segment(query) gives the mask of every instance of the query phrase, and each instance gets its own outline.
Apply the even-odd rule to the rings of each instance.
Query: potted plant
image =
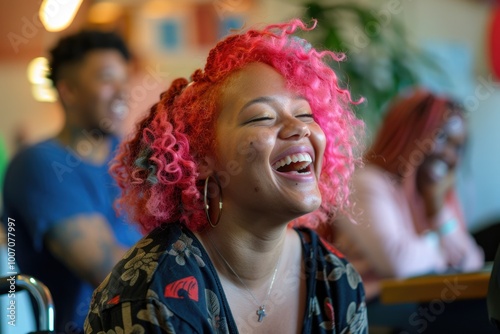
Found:
[[[343,62],[330,64],[339,76],[339,80],[344,87],[349,88],[354,99],[365,98],[365,102],[356,106],[355,111],[367,124],[369,132],[374,132],[381,120],[386,105],[391,99],[405,88],[419,84],[419,79],[416,64],[432,67],[439,70],[423,52],[409,42],[403,25],[399,20],[396,12],[384,11],[376,11],[358,4],[344,3],[324,5],[317,2],[310,2],[305,5],[307,18],[313,18],[318,20],[318,27],[311,41],[317,47],[345,53],[348,58]]]

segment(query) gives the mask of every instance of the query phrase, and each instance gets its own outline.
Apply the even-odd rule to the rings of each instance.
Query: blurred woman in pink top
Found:
[[[456,169],[460,161],[467,135],[462,107],[445,97],[437,96],[420,88],[395,100],[387,111],[384,121],[372,146],[365,154],[366,165],[355,173],[352,200],[355,204],[357,225],[344,221],[337,223],[335,237],[337,246],[343,251],[363,277],[368,299],[377,295],[379,291],[378,281],[382,278],[398,278],[433,273],[440,273],[452,270],[469,271],[480,269],[484,263],[483,252],[468,232],[454,186]]]
[[[372,145],[365,153],[365,166],[356,171],[353,178],[351,198],[354,209],[353,216],[356,224],[345,218],[339,219],[329,237],[346,256],[362,277],[366,293],[370,326],[388,326],[410,332],[438,332],[456,327],[463,329],[465,325],[454,320],[461,311],[454,310],[455,305],[447,304],[445,313],[433,318],[432,323],[421,315],[429,305],[405,304],[390,306],[380,304],[377,297],[380,291],[380,281],[384,278],[401,278],[436,273],[479,270],[484,264],[483,252],[467,229],[455,189],[455,176],[467,138],[464,110],[449,98],[431,93],[423,89],[416,89],[404,95],[397,97],[389,107],[384,120]],[[456,306],[467,311],[467,323],[475,329],[482,318],[483,305],[470,307]],[[471,309],[480,310],[473,315]]]

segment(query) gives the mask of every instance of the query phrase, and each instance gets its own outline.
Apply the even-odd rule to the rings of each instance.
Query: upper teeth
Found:
[[[286,157],[281,159],[273,165],[273,169],[278,169],[284,166],[288,165],[293,162],[293,163],[300,162],[312,162],[312,160],[311,156],[307,153],[297,153]]]

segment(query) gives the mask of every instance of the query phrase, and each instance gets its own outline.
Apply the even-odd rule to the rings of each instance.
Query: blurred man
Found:
[[[50,77],[59,94],[59,98],[65,113],[66,120],[62,131],[55,137],[24,149],[15,156],[8,168],[4,188],[4,210],[3,223],[15,221],[15,247],[17,264],[23,274],[35,276],[48,286],[54,299],[56,315],[56,332],[77,333],[82,330],[93,290],[106,276],[126,251],[139,237],[138,232],[117,217],[113,208],[113,202],[119,191],[107,170],[118,141],[116,134],[127,109],[125,98],[130,54],[123,40],[115,34],[95,31],[83,31],[64,38],[51,50]]]

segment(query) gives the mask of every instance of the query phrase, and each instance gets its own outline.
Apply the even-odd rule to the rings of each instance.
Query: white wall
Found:
[[[492,95],[487,99],[482,101],[477,111],[470,116],[471,145],[470,149],[471,153],[470,172],[470,176],[473,186],[470,193],[466,187],[462,189],[462,198],[468,209],[467,216],[471,223],[474,224],[473,228],[477,228],[481,226],[489,220],[494,218],[500,221],[500,128],[500,114],[499,110],[500,102],[500,89],[496,88]]]

